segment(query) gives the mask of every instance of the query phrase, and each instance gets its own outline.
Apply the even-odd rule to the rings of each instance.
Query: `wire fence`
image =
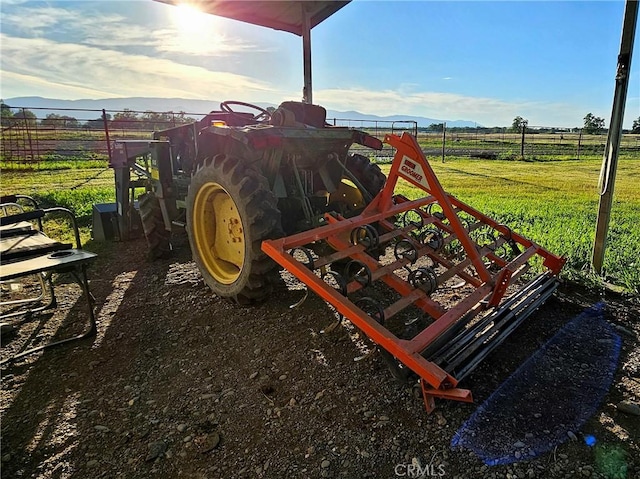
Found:
[[[326,120],[328,124],[333,126],[353,128],[364,131],[380,140],[384,140],[385,135],[390,134],[400,135],[405,131],[417,137],[419,129],[416,121],[408,120],[390,121],[386,120],[346,119],[333,118]],[[369,148],[361,145],[355,144],[351,147],[351,151],[374,159],[379,162],[389,162],[393,159],[394,151],[390,145],[384,143],[381,151],[373,151]]]
[[[3,115],[0,142],[0,159],[5,165],[18,164],[33,166],[48,162],[65,161],[81,162],[90,160],[107,161],[109,153],[109,141],[121,139],[151,139],[154,131],[161,130],[192,122],[205,114],[189,114],[182,112],[147,112],[127,110],[49,109],[21,108],[11,108],[13,115]]]
[[[471,157],[489,159],[513,159],[550,161],[555,160],[603,157],[607,138],[607,132],[588,134],[577,128],[572,129],[543,127],[528,127],[526,131],[515,132],[508,128],[447,129],[437,132],[421,132],[418,138],[424,152],[430,156],[438,156],[446,160],[447,157]],[[622,137],[620,148],[620,157],[640,158],[640,134],[624,133]]]
[[[49,162],[83,162],[93,160],[106,163],[109,154],[108,141],[123,139],[151,139],[153,132],[192,122],[203,117],[205,113],[161,112],[122,110],[53,109],[15,107],[3,109],[0,139],[0,160],[4,167],[46,167]],[[524,132],[514,132],[507,128],[450,128],[440,125],[440,132],[419,127],[415,121],[362,120],[331,118],[326,121],[331,125],[360,129],[382,140],[386,134],[408,132],[416,136],[420,145],[428,156],[440,157],[444,160],[453,157],[470,157],[492,159],[517,159],[546,160],[594,157],[603,156],[607,133],[586,134],[582,130],[541,127],[530,127]],[[622,138],[620,156],[640,158],[640,135],[626,133]],[[392,160],[393,151],[387,146],[380,152],[361,151],[361,153],[383,162]]]

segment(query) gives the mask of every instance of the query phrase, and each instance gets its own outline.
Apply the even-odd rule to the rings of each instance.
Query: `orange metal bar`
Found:
[[[470,295],[466,298],[458,303],[445,314],[411,340],[412,346],[412,350],[418,352],[423,351],[434,340],[465,314],[472,306],[486,298],[490,294],[495,295],[499,295],[498,300],[502,298],[508,284],[496,289],[485,284],[477,289]],[[510,263],[505,267],[513,270],[525,262],[536,253],[536,249],[533,245],[524,253]],[[497,304],[494,297],[494,305]]]
[[[425,407],[428,413],[432,412],[435,407],[434,399],[437,398],[461,401],[471,403],[473,402],[473,398],[471,392],[465,389],[454,388],[446,390],[433,389],[424,380],[420,381]]]

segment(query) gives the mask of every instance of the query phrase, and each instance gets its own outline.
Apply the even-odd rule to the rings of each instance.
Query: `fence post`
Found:
[[[37,159],[37,163],[39,164],[41,160],[41,157],[39,149],[40,145],[39,139],[38,124],[38,118],[35,119],[34,128],[34,133],[36,141],[35,142],[35,155]]]
[[[445,163],[445,157],[446,137],[446,122],[443,122],[443,126],[442,145],[442,163]]]
[[[31,161],[35,160],[34,159],[34,155],[32,139],[31,134],[29,127],[29,122],[26,116],[25,108],[22,108],[24,125],[25,127],[25,131],[27,138],[29,146],[29,153]],[[26,154],[25,157],[26,159]]]
[[[526,125],[524,124],[522,125],[521,140],[521,159],[524,159],[525,157],[525,153],[524,155],[525,149],[525,141]]]
[[[111,163],[111,156],[112,158],[110,139],[109,135],[109,131],[107,117],[105,109],[102,109],[102,114],[103,122],[105,133],[105,137],[107,145],[107,150],[109,159],[109,163]]]
[[[580,159],[581,145],[582,136],[583,132],[583,129],[580,129],[577,148],[577,157],[578,161]]]

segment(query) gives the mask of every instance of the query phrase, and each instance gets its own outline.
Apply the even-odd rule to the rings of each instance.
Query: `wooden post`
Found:
[[[29,153],[31,161],[32,162],[35,160],[34,155],[33,144],[31,134],[29,127],[29,122],[26,116],[26,112],[25,108],[22,108],[24,125],[25,127],[25,132],[27,136],[29,147]],[[26,159],[26,154],[25,157]]]
[[[525,155],[524,156],[525,144],[525,137],[526,129],[527,125],[525,124],[522,125],[521,138],[521,158],[524,159]]]
[[[36,118],[34,122],[35,147],[35,153],[37,160],[39,164],[41,160],[40,150],[39,152],[40,140],[40,136],[38,130],[38,118]]]
[[[446,122],[444,122],[443,125],[442,144],[442,163],[445,163],[445,158],[446,138]]]
[[[577,150],[577,158],[579,161],[580,157],[581,147],[581,143],[583,131],[583,129],[580,129],[578,141]]]
[[[112,155],[111,148],[109,132],[107,116],[104,108],[102,111],[102,116],[105,134],[105,138],[107,146],[107,150],[109,159],[109,163],[111,163],[111,159]]]

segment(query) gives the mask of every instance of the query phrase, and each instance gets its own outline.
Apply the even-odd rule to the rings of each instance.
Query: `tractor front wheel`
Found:
[[[144,233],[148,244],[148,257],[152,260],[169,257],[171,250],[171,246],[170,242],[171,236],[171,232],[166,229],[165,226],[159,200],[153,192],[147,192],[139,196],[139,211]]]
[[[265,178],[239,158],[220,154],[204,161],[193,174],[187,197],[187,230],[193,257],[205,281],[216,295],[232,299],[241,304],[245,304],[264,299],[270,292],[270,282],[267,275],[276,265],[260,250],[263,239],[277,237],[280,230],[280,213],[276,206],[276,199],[269,189]]]

